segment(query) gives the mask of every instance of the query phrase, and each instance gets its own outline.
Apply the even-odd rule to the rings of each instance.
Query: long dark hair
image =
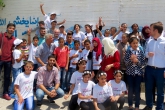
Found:
[[[85,62],[86,64],[87,62],[87,61],[83,59],[83,57],[79,59],[76,65],[76,70],[79,70],[79,65]]]

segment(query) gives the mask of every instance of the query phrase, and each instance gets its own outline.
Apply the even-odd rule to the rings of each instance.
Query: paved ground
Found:
[[[43,105],[40,107],[36,107],[35,110],[67,110],[68,105],[69,101],[70,100],[65,100],[62,98],[59,99],[55,101],[57,103],[53,104],[49,104],[48,100],[46,99],[46,95],[43,101]],[[11,110],[13,109],[11,103],[12,105],[13,99],[9,101],[3,100],[5,99],[0,98],[0,110]],[[144,108],[145,107],[145,103],[144,98],[145,100],[145,95],[143,92],[141,95],[142,100],[141,101],[140,109]],[[128,110],[127,97],[126,95],[126,102],[124,106],[124,109],[122,110]],[[155,109],[155,105],[153,109],[153,110]],[[165,110],[165,108],[163,109]]]

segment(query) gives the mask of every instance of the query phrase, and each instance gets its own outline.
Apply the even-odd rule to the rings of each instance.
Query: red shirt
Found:
[[[66,67],[67,61],[67,60],[69,53],[68,47],[64,47],[61,49],[60,47],[56,47],[58,48],[55,48],[54,53],[56,56],[57,63],[59,67]]]
[[[12,59],[12,50],[14,46],[14,42],[15,38],[14,36],[11,36],[9,39],[6,32],[5,34],[4,32],[3,36],[3,40],[2,39],[2,34],[0,34],[0,47],[2,52],[1,59],[0,60],[3,61],[11,61]],[[3,41],[2,48],[1,49],[1,45],[2,41]]]
[[[120,67],[120,56],[118,51],[117,50],[114,54],[114,56],[104,56],[104,57],[101,63],[100,62],[101,68],[101,70],[107,73],[107,79],[108,81],[114,79],[114,74],[113,76],[114,71],[119,69]],[[105,71],[106,66],[110,64],[113,64],[115,66],[113,67],[107,71]]]

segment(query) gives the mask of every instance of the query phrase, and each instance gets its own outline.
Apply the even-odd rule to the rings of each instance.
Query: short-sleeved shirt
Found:
[[[87,61],[86,66],[86,70],[91,70],[91,60],[88,60],[88,57],[90,50],[83,49],[82,54],[81,52],[81,57],[83,57],[83,59]]]
[[[88,96],[92,95],[92,90],[95,85],[96,84],[92,81],[88,81],[88,83],[84,83],[82,80],[78,85],[78,93],[80,93],[84,96]],[[90,99],[82,99],[78,98],[78,103],[79,105],[81,101],[88,102],[93,101]]]
[[[60,33],[59,36],[60,37],[64,39],[65,41],[66,39],[66,35],[65,35],[62,33]]]
[[[82,40],[83,42],[87,37],[81,30],[80,32],[76,33],[73,34],[73,39],[76,40],[80,41],[80,48],[82,49],[83,48],[82,44]]]
[[[93,93],[93,98],[96,98],[97,99],[97,103],[102,103],[108,99],[106,98],[111,98],[109,97],[114,95],[113,94],[111,86],[110,86],[107,84],[102,87],[97,84],[94,86]]]
[[[123,91],[124,93],[127,89],[126,90],[126,85],[124,81],[120,81],[120,83],[116,83],[115,80],[110,80],[109,82],[111,85],[113,93],[113,96],[117,96],[122,94]]]
[[[13,55],[14,61],[13,68],[18,68],[22,67],[24,63],[23,64],[23,60],[22,58],[20,62],[15,61],[17,60],[15,59],[19,59],[21,55],[21,50],[16,49],[13,51]]]
[[[48,55],[49,56],[53,54],[53,49],[54,51],[55,47],[54,43],[51,43],[50,48],[46,43],[45,41],[44,43],[39,46],[36,52],[36,56],[34,57],[37,57],[41,59],[43,63],[45,63],[46,64],[48,59]],[[38,62],[37,62],[40,67],[42,65]]]
[[[73,90],[72,95],[78,94],[78,85],[80,82],[81,80],[82,82],[82,74],[84,74],[77,71],[75,71],[72,75],[70,82],[71,84],[75,84],[75,86]]]
[[[31,61],[35,64],[37,64],[37,62],[35,58],[36,52],[38,48],[38,46],[34,46],[32,42],[29,48],[29,54],[28,61]]]
[[[38,86],[42,84],[43,85],[46,87],[54,87],[55,86],[54,83],[55,81],[55,84],[60,84],[60,80],[58,72],[58,69],[57,68],[53,66],[53,69],[50,71],[48,71],[46,66],[42,66],[42,68],[41,66],[38,72],[37,84]]]
[[[40,37],[39,35],[38,39],[39,38],[38,46],[39,46],[45,42],[45,37]]]
[[[0,45],[1,47],[1,42],[2,44],[2,48],[0,47],[1,48],[2,54],[0,60],[3,61],[11,61],[12,59],[12,50],[14,46],[14,43],[13,43],[15,39],[15,38],[16,37],[12,36],[9,38],[8,39],[7,33],[3,33],[3,34],[4,35],[0,34]],[[3,37],[3,39],[1,38]],[[3,41],[3,44],[2,42]]]
[[[71,68],[75,68],[76,70],[76,65],[73,65],[72,62],[76,62],[76,64],[81,57],[81,52],[80,54],[79,50],[70,50],[70,54],[69,57],[71,57],[76,54],[77,55],[79,56],[75,58],[74,57],[71,61],[70,59],[70,66]]]
[[[69,51],[68,47],[65,47],[65,45],[62,49],[59,47],[55,48],[54,52],[54,56],[55,54],[56,56],[57,63],[59,67],[65,67],[67,63],[68,57],[69,57],[68,54],[69,56]]]
[[[70,44],[67,42],[64,44],[68,46],[70,50],[74,49],[74,42],[73,40]]]
[[[50,15],[49,17],[46,13],[44,16],[45,20],[44,21],[46,29],[52,28],[51,27],[51,21],[53,20],[50,19]],[[56,20],[55,18],[54,20]]]
[[[19,87],[19,91],[23,99],[25,99],[31,96],[33,96],[33,83],[35,78],[37,74],[38,73],[34,71],[30,71],[32,72],[28,75],[24,73],[20,73],[16,78],[14,85],[18,85]],[[18,100],[18,96],[16,94],[16,100]]]

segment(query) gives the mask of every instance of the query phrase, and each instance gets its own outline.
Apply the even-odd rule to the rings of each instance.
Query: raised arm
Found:
[[[31,45],[31,30],[33,29],[29,29],[27,30],[28,40],[28,45]]]
[[[66,22],[65,18],[62,22],[57,23],[57,25],[61,25],[65,23]]]
[[[43,15],[45,15],[45,13],[43,9],[43,5],[45,4],[40,4],[40,9]]]
[[[99,33],[100,37],[102,37],[102,33],[99,28],[98,24],[96,24],[96,28],[98,33]]]

